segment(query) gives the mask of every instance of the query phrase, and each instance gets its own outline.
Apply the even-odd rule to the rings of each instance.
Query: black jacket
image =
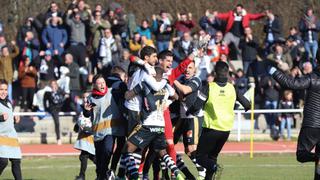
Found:
[[[69,87],[71,91],[75,90],[76,91],[81,90],[80,84],[80,80],[79,65],[77,63],[73,62],[70,64],[66,66],[68,67],[70,72],[66,75],[70,77],[70,82]]]
[[[259,46],[257,39],[254,37],[253,39],[247,42],[245,38],[241,38],[240,42],[239,43],[239,47],[242,51],[242,57],[243,61],[248,61],[250,62],[256,59],[257,54],[257,50]]]
[[[281,23],[278,17],[275,16],[275,17],[271,24],[269,24],[269,20],[266,21],[264,27],[264,31],[266,34],[266,41],[268,37],[269,30],[271,30],[272,35],[273,33],[274,41],[278,41],[282,34],[282,28]]]
[[[319,112],[320,106],[320,73],[319,69],[317,70],[316,70],[312,73],[308,75],[298,78],[294,78],[289,76],[278,70],[273,74],[274,79],[283,87],[295,90],[301,90],[306,89],[306,95],[305,104],[303,112],[304,116],[303,118],[302,127],[320,128],[320,110]]]

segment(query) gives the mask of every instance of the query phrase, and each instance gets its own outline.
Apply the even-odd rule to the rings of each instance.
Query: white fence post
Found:
[[[241,138],[241,111],[238,111],[237,114],[237,120],[238,124],[237,133],[237,141],[240,142]]]

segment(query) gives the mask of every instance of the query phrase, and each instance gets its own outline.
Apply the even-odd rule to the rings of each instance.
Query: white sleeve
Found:
[[[167,80],[163,79],[160,82],[156,81],[154,77],[150,75],[145,72],[142,73],[144,73],[142,77],[142,81],[146,82],[154,91],[158,91],[164,88],[164,87],[167,83]]]
[[[166,87],[168,91],[169,95],[169,96],[173,96],[175,93],[174,87],[173,89],[167,82]]]

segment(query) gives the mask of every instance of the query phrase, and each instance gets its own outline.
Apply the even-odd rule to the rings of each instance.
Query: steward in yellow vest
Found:
[[[250,109],[250,102],[242,95],[236,92],[235,88],[232,84],[228,82],[229,66],[224,62],[220,61],[216,63],[215,70],[215,81],[209,84],[207,89],[203,95],[202,99],[206,101],[204,105],[204,121],[202,125],[203,129],[200,137],[197,149],[197,163],[206,169],[206,179],[212,179],[212,177],[218,169],[217,160],[218,155],[227,140],[231,130],[233,126],[234,118],[234,108],[236,100],[237,100],[243,105],[246,110]]]

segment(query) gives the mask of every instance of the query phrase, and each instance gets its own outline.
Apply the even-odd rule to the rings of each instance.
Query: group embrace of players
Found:
[[[233,124],[234,116],[233,110],[236,99],[248,110],[250,103],[244,97],[237,93],[233,85],[228,82],[229,67],[226,62],[217,62],[215,66],[215,81],[208,84],[201,81],[196,75],[196,69],[194,59],[202,56],[210,37],[206,37],[200,41],[198,48],[176,67],[172,69],[173,54],[169,51],[163,51],[158,54],[155,48],[147,46],[140,51],[140,57],[131,57],[132,64],[129,68],[129,79],[127,84],[125,71],[119,67],[114,67],[111,71],[111,75],[107,78],[97,74],[93,79],[94,87],[91,93],[85,99],[83,107],[83,118],[89,118],[93,125],[89,129],[84,125],[80,125],[80,131],[78,140],[74,146],[82,151],[80,156],[81,168],[78,179],[84,179],[86,166],[88,157],[96,163],[97,180],[112,179],[148,179],[149,169],[153,166],[153,179],[160,179],[160,170],[163,178],[168,179],[213,179],[218,169],[217,157],[228,137]],[[181,156],[176,153],[174,146],[179,140],[182,135],[186,155],[191,159],[198,171],[198,175],[193,175],[186,166]],[[117,165],[120,160],[120,164],[117,170]]]

